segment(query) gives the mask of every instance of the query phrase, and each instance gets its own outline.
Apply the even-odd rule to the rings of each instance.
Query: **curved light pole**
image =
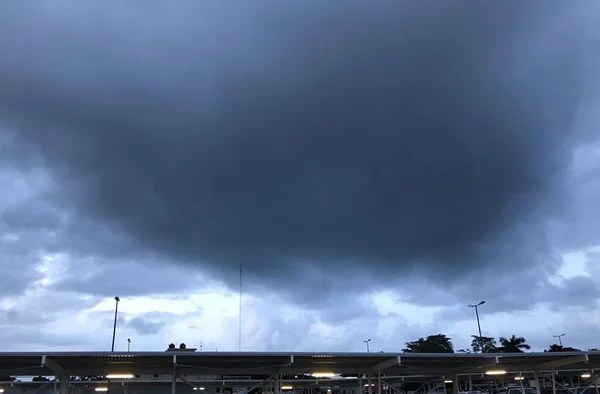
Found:
[[[371,353],[370,352],[369,342],[371,341],[370,337],[369,339],[363,341],[367,344],[366,345],[367,353]]]
[[[116,297],[114,297],[116,303],[115,306],[115,310],[114,321],[113,330],[112,341],[111,352],[114,352],[115,341],[116,331],[117,320],[118,312],[118,306],[120,299],[118,296]]]
[[[482,301],[477,304],[469,304],[468,307],[473,308],[475,309],[477,322],[478,327],[479,339],[482,354],[484,352],[483,345],[481,329],[479,316],[478,311],[478,307],[486,303],[484,302],[486,301]]]
[[[562,341],[561,338],[566,335],[564,333],[559,335],[555,335],[552,337],[558,338],[559,344],[562,348],[563,344],[562,346]]]

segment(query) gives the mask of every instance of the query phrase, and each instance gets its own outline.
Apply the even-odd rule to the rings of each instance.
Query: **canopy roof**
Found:
[[[600,352],[558,352],[506,354],[467,354],[371,353],[308,353],[182,352],[173,351],[167,352],[28,352],[0,353],[0,375],[104,375],[112,373],[151,374],[172,374],[175,365],[179,374],[232,375],[256,375],[314,373],[343,373],[348,374],[378,372],[391,376],[450,375],[454,374],[481,373],[491,370],[503,370],[510,374],[538,371],[589,371],[595,368],[600,370]]]

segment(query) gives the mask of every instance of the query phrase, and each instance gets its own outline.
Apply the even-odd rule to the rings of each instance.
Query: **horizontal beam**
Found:
[[[220,387],[224,386],[241,387],[248,387],[254,385],[258,387],[269,381],[271,377],[264,380],[194,380],[187,380],[187,382],[178,382],[178,386],[188,385],[192,385],[200,387]],[[330,385],[356,387],[360,378],[335,378],[333,379],[317,379],[313,380],[301,379],[289,379],[281,381],[283,385],[291,385],[295,387],[313,387],[319,384],[323,386]],[[124,386],[135,387],[168,387],[172,385],[172,379],[166,379],[159,380],[153,379],[127,379],[122,381]],[[397,384],[404,381],[410,381],[421,382],[430,380],[433,378],[440,378],[440,374],[429,374],[427,375],[397,376],[385,376],[385,382],[392,384]],[[53,382],[11,382],[11,384],[21,387],[39,387]],[[73,381],[69,383],[72,385],[85,385],[106,383],[106,380],[98,381]],[[581,370],[571,375],[573,376],[580,376]],[[595,379],[592,379],[585,384],[593,384]],[[459,374],[460,377],[466,377],[466,374]],[[597,379],[597,376],[592,377]]]
[[[560,367],[565,366],[581,363],[585,363],[589,362],[588,354],[582,354],[584,355],[575,356],[561,359],[542,363],[536,364],[535,368],[539,370],[545,370],[556,369]]]
[[[178,374],[229,375],[263,375],[267,376],[279,372],[285,374],[308,374],[314,372],[327,372],[357,374],[373,372],[374,364],[362,366],[352,365],[347,366],[334,364],[328,365],[299,365],[297,356],[294,364],[281,367],[281,364],[268,367],[226,367],[222,369],[213,367],[199,367],[191,365],[185,365],[178,356],[177,361],[181,363],[177,365]],[[450,375],[448,374],[484,373],[486,368],[498,367],[506,370],[511,373],[539,371],[540,373],[553,370],[552,365],[544,363],[538,364],[519,363],[513,364],[514,360],[509,364],[502,364],[502,357],[499,364],[495,364],[495,357],[488,358],[486,364],[457,365],[445,367],[441,365],[429,366],[402,357],[401,364],[389,366],[384,370],[386,375],[404,376],[430,374]],[[104,365],[86,367],[82,366],[70,368],[65,371],[63,366],[50,357],[46,356],[39,368],[27,369],[26,375],[57,376],[65,372],[69,375],[105,375],[109,373],[129,373],[147,375],[159,374],[166,375],[171,375],[173,371],[172,357],[169,357],[171,362],[166,366],[148,365],[138,366],[134,364],[129,366],[125,365],[104,366]],[[571,372],[575,374],[579,371],[589,370],[590,366],[579,364],[574,364],[570,367],[563,362],[563,368],[554,367],[554,369],[564,375]],[[569,364],[576,360],[572,355],[569,359]],[[389,358],[381,361],[391,362]],[[585,360],[580,357],[579,362]]]
[[[213,376],[218,375],[241,375],[245,376],[258,375],[262,375],[267,376],[278,373],[285,374],[309,374],[313,372],[327,372],[349,374],[363,374],[375,371],[369,367],[359,368],[354,367],[340,368],[333,367],[329,368],[322,367],[312,371],[307,368],[286,367],[282,368],[256,369],[218,369],[189,367],[181,364],[177,366],[178,375],[196,374]],[[383,371],[386,375],[399,376],[432,375],[440,375],[467,374],[470,372],[473,374],[482,374],[486,371],[484,366],[462,366],[451,368],[437,368],[413,366],[408,366],[402,363],[402,366],[393,366],[388,368]],[[172,375],[173,369],[159,369],[150,367],[146,368],[127,368],[120,366],[117,368],[106,369],[94,368],[79,368],[67,371],[71,376],[84,375],[105,375],[109,373],[130,373],[144,375],[151,375],[155,374],[166,375]],[[519,366],[502,366],[500,363],[499,368],[506,369],[508,373],[529,372],[534,372],[532,366],[521,365]],[[45,376],[44,372],[31,370],[31,374]],[[567,369],[560,372],[563,373],[567,372]],[[490,368],[496,364],[487,366]]]
[[[401,358],[400,356],[396,356],[396,357],[389,359],[379,363],[372,366],[371,369],[375,371],[381,371],[392,367],[401,365]]]

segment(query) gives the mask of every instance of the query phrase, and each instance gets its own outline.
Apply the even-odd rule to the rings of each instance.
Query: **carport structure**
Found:
[[[403,381],[438,382],[451,381],[455,393],[461,391],[461,382],[472,391],[472,378],[486,376],[493,380],[499,376],[508,380],[520,376],[532,386],[540,388],[540,379],[551,379],[554,393],[558,390],[555,376],[590,374],[586,382],[595,386],[600,380],[597,373],[600,369],[600,352],[523,353],[515,354],[476,354],[464,353],[442,354],[396,353],[304,353],[184,352],[173,351],[169,352],[72,352],[0,353],[0,375],[23,376],[55,376],[59,385],[60,394],[67,394],[70,383],[70,376],[123,374],[136,376],[151,375],[169,375],[169,380],[146,382],[158,386],[170,386],[171,394],[176,394],[178,389],[187,391],[195,388],[216,386],[260,388],[275,394],[281,394],[282,388],[293,384],[294,390],[333,386],[351,388],[354,393],[366,391],[370,394],[376,389],[381,393],[383,384],[391,392],[399,392],[394,387]],[[282,375],[309,374],[324,377],[311,380],[284,380]],[[126,387],[142,380],[117,378],[110,381],[113,387]],[[268,376],[267,379],[226,380],[224,376]],[[210,375],[223,377],[215,380],[195,381],[189,378],[193,375]],[[337,374],[356,375],[354,379],[342,378]]]

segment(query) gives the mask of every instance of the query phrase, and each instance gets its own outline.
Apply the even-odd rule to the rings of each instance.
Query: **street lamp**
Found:
[[[478,311],[478,307],[486,303],[484,302],[486,301],[482,301],[477,304],[473,305],[474,304],[469,304],[468,307],[473,308],[475,309],[477,322],[479,335],[479,340],[482,354],[484,352],[483,345],[482,335],[481,331],[480,322]]]
[[[114,297],[116,303],[115,306],[114,322],[113,329],[112,341],[111,352],[114,352],[115,341],[116,331],[117,320],[118,312],[118,306],[120,299],[118,296],[116,297]]]
[[[369,342],[371,341],[370,337],[369,339],[363,341],[367,344],[366,345],[367,353],[370,353]]]
[[[559,335],[555,335],[552,337],[558,338],[559,344],[562,348],[562,342],[561,338],[566,335],[564,333]]]
[[[127,340],[128,344],[127,351],[130,352],[130,348],[131,340],[129,337]]]

